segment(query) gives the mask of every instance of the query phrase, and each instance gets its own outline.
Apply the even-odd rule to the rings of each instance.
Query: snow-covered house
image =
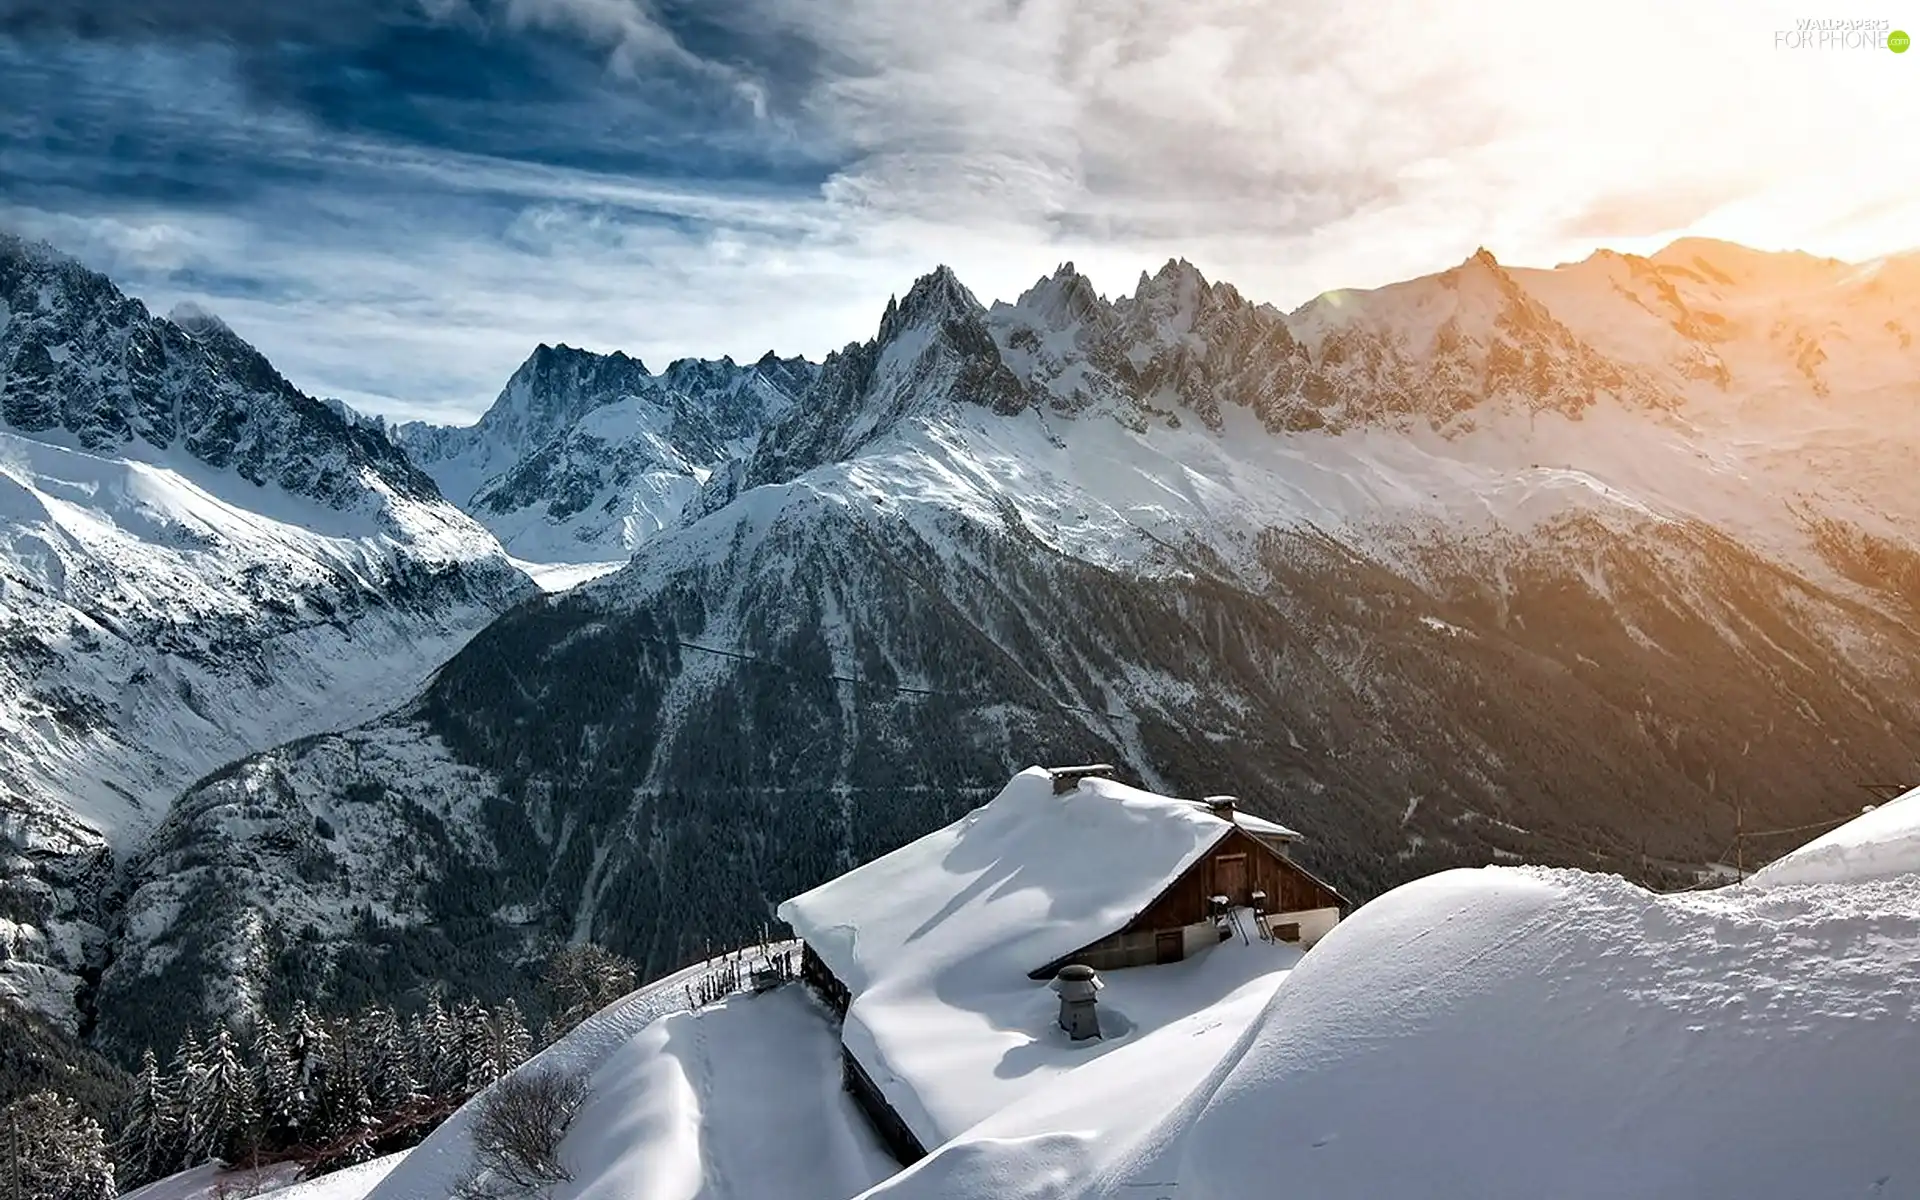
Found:
[[[847,1083],[900,1158],[911,1160],[1040,1085],[1119,1045],[1198,1014],[1246,989],[1266,989],[1338,921],[1347,904],[1336,891],[1291,860],[1292,831],[1239,810],[1229,798],[1179,800],[1119,784],[1105,768],[1027,769],[987,804],[956,822],[781,905],[778,913],[805,942],[805,976],[841,1013]],[[1079,1044],[1058,1028],[1056,998],[1045,983],[1070,962],[1119,973],[1100,994],[1102,1038]]]

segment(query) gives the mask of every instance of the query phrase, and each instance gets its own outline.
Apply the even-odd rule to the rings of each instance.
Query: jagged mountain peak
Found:
[[[230,471],[254,485],[272,484],[340,509],[371,502],[367,479],[369,471],[397,494],[435,499],[434,485],[379,431],[348,422],[335,409],[307,395],[280,374],[259,351],[223,323],[191,305],[176,310],[179,321],[158,318],[103,275],[47,245],[0,233],[0,405],[0,424],[29,437],[63,430],[90,452],[111,454],[135,440],[162,450],[178,448],[217,471]]]
[[[212,311],[191,300],[177,303],[167,314],[167,320],[191,334],[234,333],[225,321]]]
[[[1724,286],[1802,286],[1819,281],[1838,281],[1854,274],[1860,268],[1840,260],[1799,251],[1764,251],[1736,243],[1704,237],[1688,237],[1677,240],[1647,257],[1657,268],[1669,271],[1679,270],[1699,275]]]
[[[397,432],[412,454],[515,553],[536,561],[605,562],[622,559],[644,540],[676,521],[701,483],[729,461],[748,453],[762,432],[812,383],[817,368],[803,358],[783,359],[771,352],[744,368],[729,356],[716,359],[679,358],[656,376],[636,357],[542,344],[518,368],[489,411],[472,427],[409,424]]]
[[[622,365],[643,373],[648,373],[643,361],[617,349],[607,352],[599,352],[572,346],[564,342],[550,345],[543,342],[536,346],[523,369],[530,367],[537,370],[554,370],[566,365],[594,364],[603,361]]]
[[[1118,299],[1112,307],[1135,329],[1135,336],[1148,336],[1151,329],[1157,327],[1161,333],[1183,333],[1207,322],[1212,314],[1251,307],[1232,284],[1210,282],[1197,266],[1184,258],[1172,258],[1151,276],[1143,272],[1132,296]]]
[[[1062,329],[1077,324],[1099,323],[1111,309],[1088,277],[1080,273],[1072,262],[1062,263],[1050,276],[1042,276],[1011,304],[996,302],[991,312],[996,320],[1007,320],[1011,314],[1039,328]]]
[[[645,389],[653,377],[643,362],[618,350],[604,354],[568,346],[541,343],[514,373],[477,426],[487,437],[505,445],[527,449],[555,436],[594,409]]]
[[[95,274],[72,256],[43,240],[29,238],[0,228],[0,264],[11,263],[21,267],[32,267],[45,270],[55,270],[91,276]]]
[[[960,281],[951,267],[942,264],[915,281],[904,297],[890,299],[882,318],[877,341],[883,347],[895,341],[906,331],[917,328],[934,328],[952,320],[976,317],[985,312],[984,307]]]

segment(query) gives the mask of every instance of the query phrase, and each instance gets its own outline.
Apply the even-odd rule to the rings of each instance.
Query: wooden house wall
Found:
[[[1268,914],[1301,912],[1327,908],[1346,908],[1338,894],[1260,840],[1236,827],[1122,929],[1030,973],[1033,979],[1051,978],[1067,962],[1083,963],[1097,970],[1111,970],[1184,958],[1190,929],[1210,925],[1214,915],[1211,897],[1226,893],[1233,907],[1250,907],[1252,891],[1265,891]],[[1170,955],[1159,943],[1160,935],[1183,931],[1182,952]],[[1222,862],[1237,859],[1238,867]]]
[[[926,1156],[926,1150],[900,1115],[889,1103],[855,1056],[843,1044],[842,1049],[843,1087],[851,1096],[871,1127],[902,1167],[910,1166]]]
[[[838,1017],[844,1020],[850,1003],[850,993],[843,983],[838,979],[809,944],[803,943],[802,968],[802,979],[831,1009]]]
[[[1211,896],[1227,893],[1232,906],[1250,906],[1252,891],[1265,891],[1267,912],[1292,912],[1343,906],[1339,896],[1292,863],[1274,854],[1266,845],[1236,827],[1125,928],[1122,933],[1140,930],[1168,930],[1204,921],[1212,914]],[[1243,854],[1244,867],[1238,872],[1239,886],[1232,884],[1236,873],[1220,860]]]

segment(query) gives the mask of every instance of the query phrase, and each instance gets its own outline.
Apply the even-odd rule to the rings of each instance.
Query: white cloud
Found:
[[[1454,263],[1482,244],[1509,261],[1552,263],[1605,244],[1642,249],[1686,231],[1859,258],[1902,246],[1920,225],[1920,160],[1901,152],[1920,103],[1920,54],[1777,51],[1772,32],[1808,14],[1769,0],[1443,3],[1438,0],[947,0],[932,6],[885,0],[748,0],[714,7],[713,20],[810,49],[807,68],[702,59],[769,128],[843,164],[817,193],[691,178],[617,176],[344,136],[273,117],[278,152],[320,172],[380,181],[382,194],[267,195],[220,213],[131,204],[78,218],[15,208],[0,217],[35,228],[150,287],[161,305],[192,297],[220,312],[300,382],[394,412],[475,415],[536,340],[625,348],[656,364],[684,354],[820,353],[871,333],[885,297],[945,260],[984,298],[1010,295],[1069,257],[1112,292],[1176,253],[1256,297],[1291,306],[1333,286],[1370,286]],[[651,7],[633,0],[514,0],[519,21],[582,30],[621,49],[616,71],[694,57]],[[274,285],[250,291],[181,281],[240,270]],[[452,20],[459,0],[432,0]]]

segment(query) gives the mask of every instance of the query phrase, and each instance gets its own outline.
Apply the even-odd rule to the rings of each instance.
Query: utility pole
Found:
[[[18,1111],[9,1112],[9,1150],[10,1174],[9,1200],[26,1200],[21,1177],[24,1169],[24,1155],[19,1130],[19,1118]]]
[[[1737,883],[1744,883],[1744,850],[1743,807],[1736,805],[1736,857]]]

